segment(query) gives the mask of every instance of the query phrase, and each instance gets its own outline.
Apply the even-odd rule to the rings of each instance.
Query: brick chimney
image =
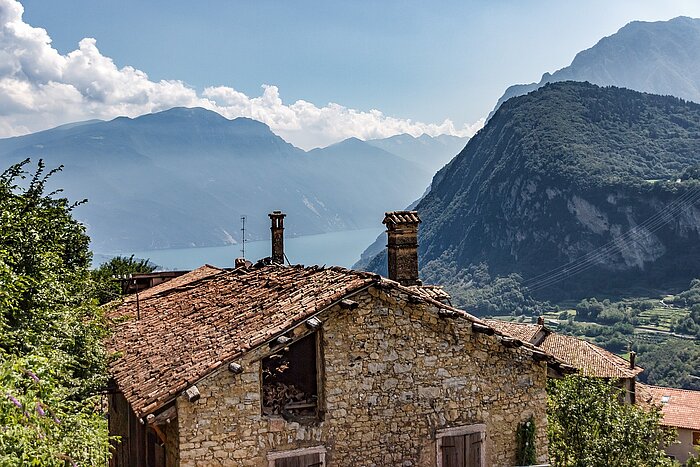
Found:
[[[269,214],[271,221],[272,247],[272,262],[278,264],[284,264],[284,226],[283,226],[285,214],[280,211],[274,211]]]
[[[387,229],[388,245],[388,278],[406,286],[422,284],[418,277],[417,237],[420,220],[416,211],[395,211],[386,213],[383,222]]]

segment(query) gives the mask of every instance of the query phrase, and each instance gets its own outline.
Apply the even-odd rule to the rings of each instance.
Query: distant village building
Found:
[[[696,448],[700,448],[700,391],[696,391],[639,384],[641,395],[646,396],[645,401],[660,408],[663,416],[662,424],[675,429],[678,435],[677,442],[669,446],[666,451],[672,458],[683,464],[693,455],[697,456]]]
[[[554,356],[563,362],[578,369],[582,375],[619,381],[619,386],[625,390],[625,402],[638,404],[643,407],[659,407],[663,416],[662,425],[675,429],[678,435],[677,441],[666,448],[666,454],[683,464],[693,455],[697,455],[696,447],[700,447],[700,391],[687,390],[648,385],[636,381],[637,377],[644,369],[635,365],[634,351],[630,355],[630,361],[582,339],[557,333],[546,326],[543,319],[539,317],[537,324],[508,322],[490,319],[484,320],[487,324],[503,332],[530,343]],[[554,372],[553,377],[559,376]]]
[[[516,432],[521,424],[533,419],[538,461],[547,462],[545,385],[548,371],[566,370],[566,366],[545,351],[446,303],[441,288],[422,286],[417,276],[417,216],[416,212],[388,212],[384,220],[388,232],[390,278],[336,267],[328,268],[283,265],[283,213],[272,213],[273,258],[228,271],[206,266],[139,293],[107,309],[114,326],[108,346],[117,356],[110,367],[114,385],[109,404],[110,433],[121,437],[110,465],[186,466],[203,465],[263,466],[405,466],[476,467],[516,465]]]

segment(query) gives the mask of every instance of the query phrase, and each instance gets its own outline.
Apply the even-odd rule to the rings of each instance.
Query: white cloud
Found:
[[[483,126],[483,120],[458,128],[448,119],[439,124],[418,122],[386,116],[380,110],[360,111],[332,103],[319,107],[302,99],[290,104],[283,103],[277,86],[264,85],[261,96],[250,97],[230,87],[222,86],[208,87],[200,94],[180,80],[151,81],[145,72],[129,66],[118,68],[112,59],[101,54],[94,39],[86,38],[80,41],[78,49],[63,55],[52,47],[50,37],[46,30],[33,27],[22,20],[23,7],[17,0],[0,0],[0,137],[8,137],[49,128],[60,124],[93,118],[110,119],[119,116],[133,117],[178,106],[200,106],[216,111],[229,118],[244,116],[259,120],[269,125],[273,131],[292,143],[303,148],[322,146],[353,136],[363,139],[386,137],[401,133],[438,135],[443,134],[470,136]]]

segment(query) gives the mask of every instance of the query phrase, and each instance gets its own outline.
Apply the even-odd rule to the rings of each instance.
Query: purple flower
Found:
[[[29,370],[27,370],[27,373],[30,377],[35,383],[39,383],[40,381],[40,380],[37,375],[33,372]]]
[[[22,408],[22,405],[20,401],[10,394],[7,394],[7,396],[12,403],[19,408]]]
[[[44,415],[45,417],[45,412],[43,408],[42,408],[40,403],[37,402],[36,406],[36,410],[39,415],[43,417]]]

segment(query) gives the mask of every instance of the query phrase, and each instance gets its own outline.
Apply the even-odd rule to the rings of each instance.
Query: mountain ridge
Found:
[[[614,34],[601,39],[593,46],[576,54],[570,65],[551,73],[544,73],[539,83],[517,84],[509,87],[499,99],[488,118],[508,99],[531,92],[550,82],[573,80],[584,81],[599,85],[609,85],[662,95],[671,95],[696,102],[700,102],[700,30],[700,20],[682,16],[666,21],[647,22],[641,21],[633,21],[624,26]]]
[[[408,204],[421,195],[432,174],[423,167],[360,140],[307,152],[292,145],[273,133],[266,124],[247,118],[228,119],[215,112],[199,108],[176,108],[134,118],[119,117],[109,121],[79,122],[32,134],[0,140],[0,158],[5,166],[28,157],[44,159],[49,167],[65,165],[64,172],[52,178],[53,188],[62,188],[70,199],[88,198],[89,203],[76,209],[76,216],[86,224],[93,241],[93,250],[103,253],[115,253],[149,249],[220,245],[240,241],[239,220],[241,215],[250,214],[247,228],[249,239],[266,238],[270,230],[264,213],[280,208],[288,212],[288,235],[302,235],[375,226],[384,210]]]

